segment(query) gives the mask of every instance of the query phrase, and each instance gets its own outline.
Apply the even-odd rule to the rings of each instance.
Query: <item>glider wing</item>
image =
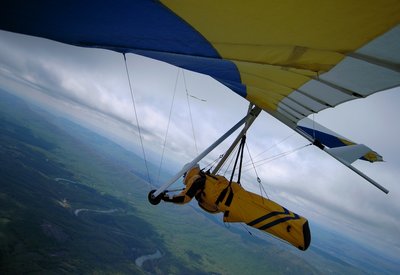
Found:
[[[345,0],[327,1],[312,0],[298,1],[285,0],[277,1],[253,1],[249,3],[238,0],[204,0],[200,1],[152,0],[97,0],[75,1],[65,0],[53,1],[49,0],[35,1],[4,0],[0,13],[0,29],[49,39],[78,46],[102,48],[124,53],[133,53],[164,61],[182,68],[209,75],[306,137],[318,140],[322,145],[335,148],[341,141],[343,147],[355,144],[329,131],[307,128],[307,116],[327,108],[400,85],[400,0],[367,1],[363,0],[349,1]],[[364,160],[374,161],[383,159],[376,153],[364,148],[346,160],[353,159],[355,155]]]

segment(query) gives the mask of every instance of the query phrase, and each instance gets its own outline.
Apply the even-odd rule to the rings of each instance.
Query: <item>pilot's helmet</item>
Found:
[[[188,180],[192,177],[200,173],[200,166],[197,164],[194,166],[185,173],[184,178],[184,183],[186,186],[187,180]]]

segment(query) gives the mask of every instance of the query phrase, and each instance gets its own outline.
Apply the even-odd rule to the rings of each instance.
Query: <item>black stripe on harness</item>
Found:
[[[275,220],[276,221],[271,222],[260,227],[258,227],[258,229],[263,230],[265,230],[278,224],[285,222],[289,220],[296,220],[301,218],[296,214],[294,214],[294,217],[290,216]]]
[[[193,182],[192,186],[187,190],[186,195],[190,197],[191,198],[193,198],[199,190],[203,190],[205,185],[205,177],[201,177],[199,178]]]
[[[225,202],[225,205],[229,207],[231,205],[233,198],[233,191],[230,185],[223,189],[223,190],[218,197],[216,201],[216,203],[217,205],[224,200],[225,196],[226,196],[227,192],[229,192],[228,196]]]
[[[225,203],[225,205],[229,207],[230,206],[233,199],[233,192],[232,188],[230,188],[230,192],[227,199]]]
[[[223,190],[218,197],[215,203],[217,205],[221,202],[223,201],[224,197],[225,197],[228,190],[228,187],[227,187],[224,189]]]
[[[263,221],[275,216],[280,215],[290,215],[290,213],[286,208],[282,207],[284,211],[280,212],[278,211],[274,211],[269,213],[254,220],[246,224],[250,225],[248,226],[253,226]]]

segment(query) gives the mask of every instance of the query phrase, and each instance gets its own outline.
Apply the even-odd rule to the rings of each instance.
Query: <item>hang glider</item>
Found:
[[[400,85],[400,2],[396,0],[369,1],[361,0],[348,1],[342,0],[321,2],[317,0],[295,1],[254,1],[250,2],[221,0],[217,1],[206,0],[198,1],[151,0],[119,1],[103,0],[71,1],[24,1],[6,0],[1,3],[0,29],[49,39],[77,46],[107,49],[123,53],[134,53],[166,62],[182,68],[209,75],[252,103],[290,127],[386,193],[389,191],[353,167],[351,163],[358,159],[374,162],[383,160],[379,154],[362,144],[358,144],[331,131],[322,126],[309,123],[307,116],[351,100],[364,97]]]

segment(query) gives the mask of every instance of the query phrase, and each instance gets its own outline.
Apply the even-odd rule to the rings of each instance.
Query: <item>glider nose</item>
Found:
[[[309,226],[308,221],[306,221],[303,226],[303,230],[304,246],[300,246],[299,249],[305,251],[309,247],[311,240],[311,235]]]

